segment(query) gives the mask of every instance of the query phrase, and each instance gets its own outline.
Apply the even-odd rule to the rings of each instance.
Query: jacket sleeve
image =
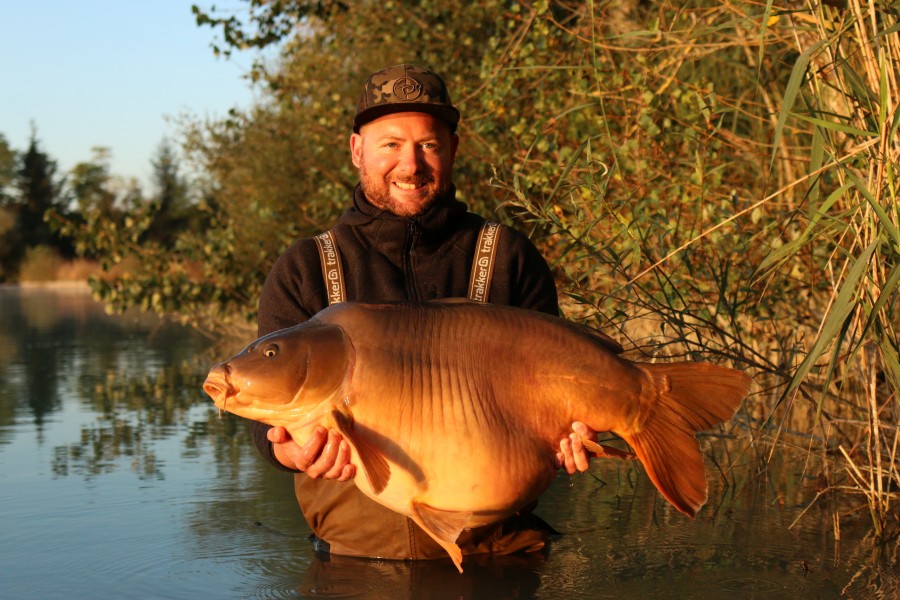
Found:
[[[272,332],[304,322],[317,312],[318,307],[310,306],[310,288],[318,289],[321,285],[318,280],[312,280],[304,287],[305,282],[313,277],[319,267],[318,254],[310,256],[303,240],[297,242],[276,260],[265,282],[260,295],[257,320],[258,324],[258,337]],[[291,472],[297,472],[282,465],[274,455],[273,448],[266,436],[271,426],[257,421],[247,421],[252,441],[262,457],[279,469]]]
[[[297,259],[289,254],[283,254],[275,263],[270,271],[259,297],[259,305],[256,319],[257,335],[262,336],[277,330],[307,321],[314,313],[303,305],[303,273],[296,267]]]
[[[279,462],[275,456],[272,443],[267,440],[267,433],[272,426],[258,421],[248,421],[248,427],[251,437],[253,443],[262,457],[279,469],[288,472],[301,472],[296,470],[286,467]]]
[[[531,242],[528,242],[521,257],[522,266],[519,271],[520,275],[519,295],[516,299],[519,306],[547,313],[559,317],[558,295],[553,275],[550,268],[540,253]]]
[[[502,291],[507,304],[559,316],[558,296],[553,274],[549,266],[541,254],[531,241],[522,234],[512,228],[504,227],[502,237],[503,258],[496,267],[503,270],[497,273],[501,282],[505,282],[507,289]]]

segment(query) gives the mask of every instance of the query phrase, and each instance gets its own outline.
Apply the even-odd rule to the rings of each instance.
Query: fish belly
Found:
[[[403,377],[391,378],[388,386],[367,378],[365,366],[357,371],[364,394],[351,394],[351,407],[357,428],[387,460],[391,474],[387,487],[377,494],[366,478],[358,477],[357,482],[363,492],[392,509],[408,515],[411,502],[424,503],[441,510],[473,513],[470,528],[501,519],[535,500],[549,485],[556,473],[555,457],[557,445],[571,424],[570,417],[562,410],[534,409],[557,414],[554,419],[540,418],[546,429],[537,428],[526,407],[518,414],[509,414],[505,407],[512,401],[501,394],[483,393],[480,386],[465,385],[462,372],[456,378],[445,375],[443,385],[434,381],[402,384]]]
[[[357,480],[357,484],[370,498],[392,510],[409,517],[413,516],[413,504],[422,504],[449,513],[468,514],[464,528],[478,527],[505,519],[533,501],[548,487],[555,473],[552,469],[533,470],[521,479],[499,478],[494,467],[495,476],[486,475],[484,470],[475,480],[460,473],[444,474],[437,472],[431,474],[423,487],[422,482],[411,477],[396,465],[391,465],[393,470],[390,484],[379,494],[374,493],[368,483]]]

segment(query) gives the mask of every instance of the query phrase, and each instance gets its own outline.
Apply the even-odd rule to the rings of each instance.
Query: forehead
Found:
[[[444,121],[429,114],[420,112],[399,112],[386,115],[372,121],[362,126],[360,133],[365,136],[376,135],[413,135],[417,137],[427,136],[434,137],[450,136],[450,127]]]

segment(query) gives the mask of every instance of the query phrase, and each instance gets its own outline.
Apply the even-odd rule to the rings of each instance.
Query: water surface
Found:
[[[306,538],[310,532],[295,505],[289,476],[264,464],[250,445],[243,423],[228,415],[220,417],[199,387],[211,363],[239,349],[234,345],[218,348],[192,331],[145,316],[109,316],[81,290],[0,288],[0,595],[4,598],[513,598],[894,598],[898,592],[898,545],[875,545],[863,527],[843,522],[837,542],[828,505],[815,506],[790,528],[814,492],[814,483],[789,470],[754,474],[752,453],[735,456],[721,438],[704,439],[710,458],[711,501],[692,522],[659,499],[643,473],[624,463],[595,462],[589,475],[559,478],[541,500],[538,512],[564,533],[544,554],[464,560],[465,574],[459,575],[449,560],[413,563],[316,556]],[[716,464],[744,463],[745,476],[731,474],[722,486]]]

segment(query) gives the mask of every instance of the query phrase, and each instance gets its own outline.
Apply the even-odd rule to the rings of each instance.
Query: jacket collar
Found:
[[[420,231],[426,235],[438,235],[446,229],[467,212],[467,206],[455,198],[456,189],[452,185],[447,193],[439,197],[424,214],[410,218],[398,216],[383,209],[379,209],[371,204],[358,184],[355,189],[353,205],[341,216],[340,222],[352,226],[373,226],[393,228],[399,226],[405,229],[409,223],[414,222]]]
[[[437,199],[425,213],[412,218],[402,217],[376,207],[369,202],[359,185],[356,186],[353,204],[342,216],[339,223],[353,227],[359,240],[369,248],[389,257],[393,260],[401,261],[404,253],[412,250],[412,243],[419,251],[434,252],[441,248],[446,240],[456,234],[467,212],[467,206],[455,198],[455,187]]]

